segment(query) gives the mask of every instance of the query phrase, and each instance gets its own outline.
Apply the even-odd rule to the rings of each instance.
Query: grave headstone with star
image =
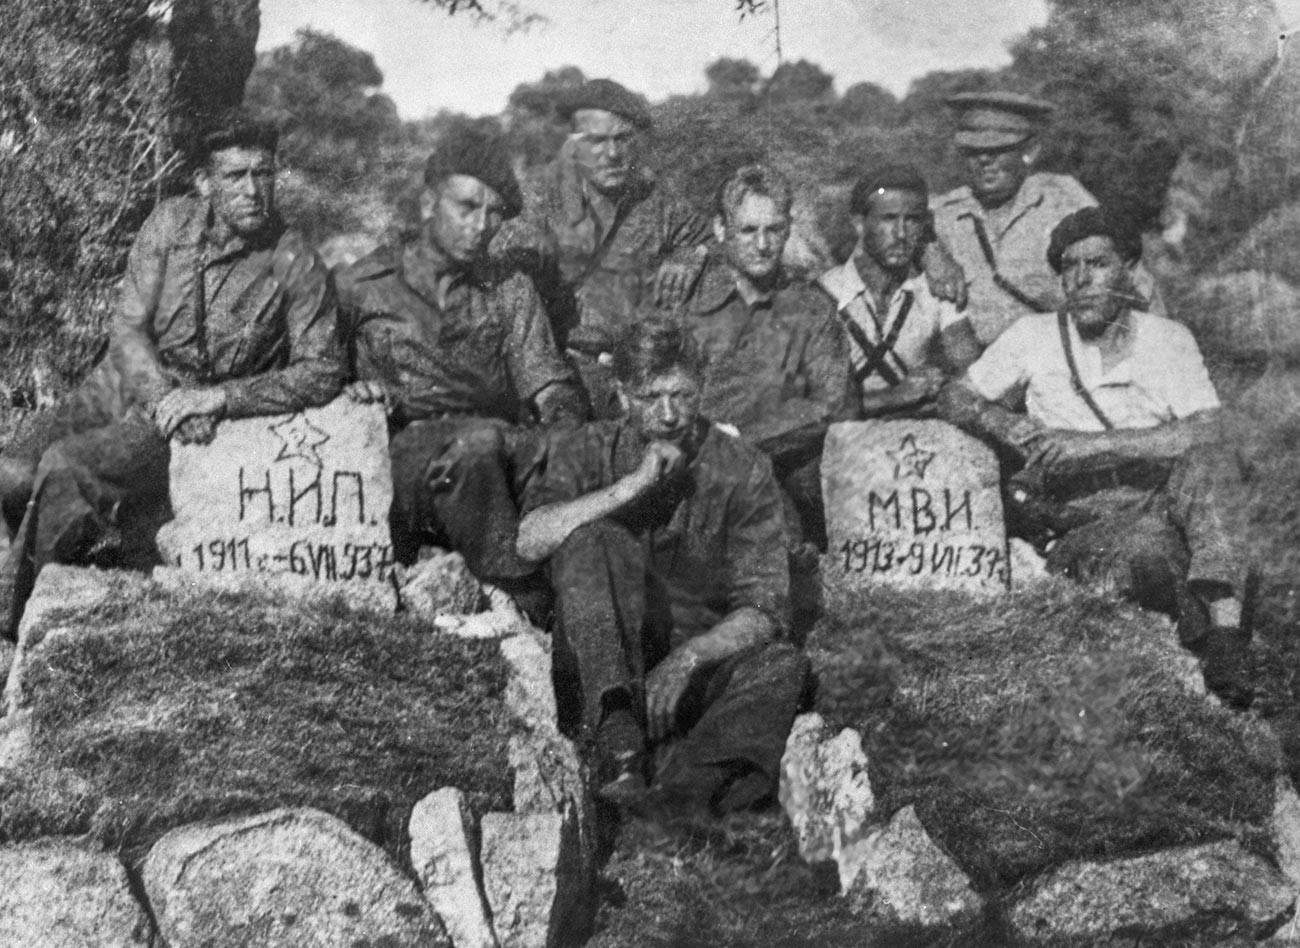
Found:
[[[847,422],[831,425],[825,444],[821,468],[829,548],[822,565],[823,583],[831,590],[850,591],[877,585],[908,588],[940,588],[987,592],[1005,591],[1010,577],[997,459],[989,448],[945,422],[932,420]]]
[[[157,540],[165,561],[197,581],[206,580],[220,588],[281,584],[287,591],[319,590],[321,584],[373,603],[373,591],[391,592],[392,544],[388,520],[392,491],[386,420],[382,406],[358,404],[343,396],[326,406],[293,414],[222,422],[211,445],[171,444],[170,496],[174,519],[163,527]]]

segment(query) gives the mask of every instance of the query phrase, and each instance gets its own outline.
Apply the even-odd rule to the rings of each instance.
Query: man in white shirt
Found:
[[[981,351],[968,322],[952,304],[933,295],[918,265],[918,252],[930,225],[927,184],[920,174],[911,166],[888,166],[859,180],[850,196],[850,214],[859,240],[849,260],[824,274],[819,281],[834,299],[848,336],[853,380],[860,394],[864,417],[923,414],[929,408],[948,377],[966,367]]]
[[[1064,303],[1059,313],[1023,316],[994,342],[941,399],[947,416],[965,428],[993,442],[1018,472],[1010,483],[1009,510],[1049,511],[1036,538],[1046,550],[1049,570],[1105,584],[1145,605],[1177,616],[1181,641],[1203,655],[1207,683],[1233,704],[1250,703],[1246,665],[1250,618],[1242,606],[1250,583],[1241,529],[1233,529],[1232,518],[1244,508],[1242,476],[1236,456],[1220,447],[1220,405],[1193,337],[1182,324],[1136,309],[1132,275],[1141,251],[1140,240],[1095,206],[1068,215],[1052,232],[1046,260],[1060,277]]]

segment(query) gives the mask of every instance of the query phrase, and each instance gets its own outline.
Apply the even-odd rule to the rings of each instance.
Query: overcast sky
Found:
[[[739,21],[733,0],[518,0],[523,7],[546,15],[546,23],[512,34],[461,15],[451,18],[416,0],[261,0],[262,20],[259,48],[266,49],[289,42],[297,29],[311,25],[373,54],[385,77],[383,90],[394,99],[403,118],[419,118],[445,108],[475,114],[500,113],[516,84],[538,80],[547,69],[572,64],[590,76],[610,76],[654,99],[704,89],[704,65],[719,57],[748,58],[768,74],[776,65],[770,14]],[[837,91],[866,79],[902,94],[911,80],[931,70],[1000,66],[1009,61],[1007,42],[1046,18],[1045,0],[781,0],[784,58],[813,60],[835,76]]]

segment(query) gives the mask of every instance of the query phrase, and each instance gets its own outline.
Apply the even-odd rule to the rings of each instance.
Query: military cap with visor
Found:
[[[958,114],[955,141],[958,147],[979,150],[993,150],[1011,147],[1022,143],[1037,133],[1055,108],[1051,103],[1022,94],[1011,92],[967,92],[948,97],[947,104]]]
[[[620,116],[639,129],[646,130],[652,126],[652,120],[645,99],[611,79],[594,79],[586,82],[562,97],[556,110],[563,119],[571,119],[576,112],[586,109],[603,110]]]

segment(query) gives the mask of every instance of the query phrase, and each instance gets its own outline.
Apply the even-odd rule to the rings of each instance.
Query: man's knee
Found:
[[[636,538],[629,529],[610,519],[602,518],[580,526],[572,531],[561,544],[552,558],[552,562],[586,558],[593,554],[607,555],[611,553],[621,553],[634,549],[639,550],[640,546]]]

